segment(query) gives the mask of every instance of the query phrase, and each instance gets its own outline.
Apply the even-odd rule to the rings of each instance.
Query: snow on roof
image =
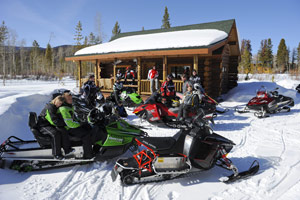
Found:
[[[88,47],[82,49],[76,52],[75,55],[96,54],[101,54],[119,52],[137,51],[144,50],[154,50],[174,48],[183,48],[194,47],[207,46],[213,44],[222,40],[228,37],[228,35],[226,32],[215,29],[205,29],[203,30],[189,30],[168,32],[148,34],[131,36],[123,37],[109,42]]]

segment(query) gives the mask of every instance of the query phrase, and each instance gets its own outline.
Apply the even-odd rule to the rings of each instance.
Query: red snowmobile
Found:
[[[178,116],[179,106],[175,107],[168,107],[164,104],[162,103],[162,99],[161,95],[157,92],[155,92],[144,102],[146,103],[136,108],[136,109],[132,112],[141,118],[146,120],[151,123],[155,123],[159,125],[163,124],[173,128],[183,128],[180,126],[185,126],[181,122],[176,120],[177,116]],[[206,113],[205,118],[211,120],[213,123],[213,119],[217,116],[214,111],[216,110],[206,110],[205,115]],[[196,109],[195,112],[191,112],[188,117],[191,118],[197,114],[197,113]]]
[[[290,97],[284,96],[279,94],[277,90],[280,88],[275,88],[275,90],[271,91],[268,92],[266,88],[263,85],[257,92],[256,96],[250,100],[243,110],[239,110],[236,108],[236,112],[243,113],[250,112],[250,110],[255,110],[254,115],[259,118],[269,117],[269,114],[274,114],[278,112],[289,112],[290,108],[294,106],[294,100]]]

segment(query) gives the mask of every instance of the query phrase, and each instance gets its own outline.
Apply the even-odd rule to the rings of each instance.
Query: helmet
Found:
[[[90,111],[88,115],[88,121],[93,124],[93,123],[97,123],[95,122],[100,121],[104,119],[104,115],[101,111],[97,109],[94,109]]]
[[[194,89],[197,90],[201,90],[202,87],[201,86],[199,83],[195,83],[194,85]]]
[[[123,84],[121,83],[117,84],[114,84],[115,89],[120,90],[122,90],[123,86]]]
[[[110,115],[112,112],[112,107],[109,103],[105,103],[101,106],[100,110],[106,115]]]
[[[177,100],[172,100],[172,107],[179,107],[180,106],[180,102]]]

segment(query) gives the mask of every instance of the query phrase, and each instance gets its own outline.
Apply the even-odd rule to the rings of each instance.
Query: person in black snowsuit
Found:
[[[92,75],[90,75],[88,79],[83,85],[80,89],[80,94],[84,94],[85,90],[86,87],[88,86],[94,88],[98,87],[95,85],[95,77],[92,73]]]
[[[192,71],[192,75],[189,80],[194,84],[197,83],[201,84],[201,79],[199,75],[198,75],[196,70],[195,69]]]
[[[167,76],[167,80],[162,84],[161,89],[161,94],[162,98],[164,98],[166,102],[167,103],[165,103],[167,107],[171,107],[172,103],[172,100],[175,99],[176,94],[174,82],[172,80],[173,78],[172,74],[170,74]]]
[[[183,101],[180,106],[179,109],[177,120],[180,121],[181,121],[187,118],[189,113],[198,109],[199,105],[199,98],[197,93],[196,95],[193,91],[193,85],[190,81],[187,85],[187,92],[184,94]]]
[[[117,105],[121,105],[122,103],[120,99],[120,94],[122,93],[123,89],[123,85],[121,81],[119,80],[121,79],[116,79],[116,81],[113,86],[113,97],[115,101],[115,102]]]
[[[52,139],[51,146],[52,144],[52,153],[54,157],[55,158],[60,160],[64,158],[62,154],[61,148],[62,146],[66,155],[71,153],[74,149],[71,148],[69,137],[64,130],[65,125],[64,121],[57,112],[59,107],[63,104],[64,100],[65,99],[61,96],[56,96],[51,102],[47,104],[41,112],[38,118],[38,126],[41,133],[45,135],[49,135]]]
[[[131,67],[127,67],[125,73],[124,77],[125,81],[125,84],[127,84],[127,79],[132,79],[131,85],[132,84],[133,86],[135,79],[135,72],[132,68],[131,70]]]
[[[122,79],[123,78],[123,74],[121,73],[120,69],[118,69],[116,75],[116,79]]]

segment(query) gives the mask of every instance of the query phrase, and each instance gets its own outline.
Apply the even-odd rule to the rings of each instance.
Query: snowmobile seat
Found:
[[[42,148],[50,148],[51,146],[51,137],[47,135],[42,134],[39,130],[38,127],[37,122],[37,116],[35,112],[30,112],[29,115],[28,126],[29,124],[30,129],[32,132],[37,141]]]
[[[150,148],[155,151],[160,151],[170,149],[172,148],[176,141],[173,137],[141,137],[136,139]]]
[[[29,124],[30,129],[32,132],[37,141],[42,148],[51,148],[51,144],[52,140],[51,136],[43,134],[39,131],[37,123],[38,123],[38,119],[36,113],[34,112],[30,112],[29,115],[28,126]],[[72,146],[79,146],[82,144],[81,139],[77,137],[72,137],[74,136],[70,135],[69,138],[71,141]]]

